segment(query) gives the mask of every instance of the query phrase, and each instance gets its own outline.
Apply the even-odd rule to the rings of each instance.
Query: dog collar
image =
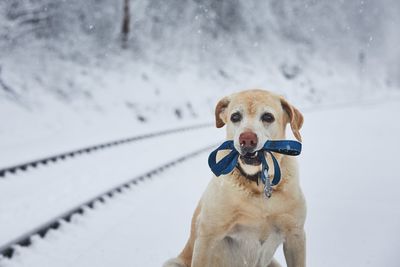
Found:
[[[246,173],[240,165],[241,164],[237,163],[236,167],[238,171],[239,171],[241,175],[245,177],[245,178],[249,180],[257,183],[257,185],[259,184],[259,180],[261,172],[257,172],[256,174],[252,174],[252,175]]]
[[[264,192],[266,197],[270,198],[272,194],[272,187],[278,184],[281,179],[281,174],[278,162],[272,152],[292,156],[296,156],[301,153],[302,145],[300,142],[289,140],[268,140],[258,152],[258,156],[262,164],[261,175],[261,179],[264,185]],[[209,155],[208,162],[210,168],[216,176],[225,175],[232,172],[234,168],[238,165],[239,152],[235,149],[233,140],[228,140],[223,143]],[[268,173],[269,167],[264,153],[270,154],[274,167],[274,175],[272,181],[269,180]],[[216,157],[219,150],[232,150],[229,154],[224,157],[218,162],[216,162]]]

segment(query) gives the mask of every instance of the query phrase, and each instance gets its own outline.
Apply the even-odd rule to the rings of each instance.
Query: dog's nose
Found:
[[[252,132],[244,132],[240,134],[239,139],[239,143],[242,149],[250,151],[254,150],[254,149],[257,145],[258,139],[256,134]]]

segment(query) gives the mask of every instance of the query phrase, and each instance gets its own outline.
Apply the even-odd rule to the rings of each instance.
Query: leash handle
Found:
[[[226,141],[222,144],[210,154],[208,160],[208,164],[213,173],[218,177],[222,174],[227,174],[231,172],[235,167],[237,163],[239,154],[234,147],[234,144],[232,140],[227,140],[229,141]],[[223,158],[218,162],[216,162],[216,157],[219,150],[232,150],[228,155]]]
[[[264,189],[265,195],[269,198],[273,192],[271,187],[279,184],[281,177],[281,173],[278,161],[272,152],[278,153],[291,156],[296,156],[300,154],[302,149],[302,144],[299,142],[291,140],[268,140],[264,145],[262,149],[258,151],[258,156],[262,164],[261,179],[265,186]],[[227,174],[233,171],[238,162],[239,152],[235,149],[233,140],[228,140],[223,143],[209,155],[208,164],[213,173],[218,177],[223,174]],[[266,158],[265,152],[271,155],[274,167],[274,176],[271,183],[268,176],[269,167]],[[218,162],[216,160],[217,153],[221,150],[232,150],[229,154],[224,157]]]

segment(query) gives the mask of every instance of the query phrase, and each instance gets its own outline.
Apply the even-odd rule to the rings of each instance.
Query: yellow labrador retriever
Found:
[[[297,164],[295,158],[275,153],[281,168],[282,176],[281,182],[273,188],[272,198],[266,198],[263,191],[264,185],[258,182],[259,173],[261,169],[261,163],[255,156],[248,156],[261,149],[266,140],[285,139],[285,126],[289,123],[296,139],[301,140],[300,129],[303,123],[303,115],[282,97],[263,90],[248,90],[228,96],[219,101],[215,109],[216,123],[217,128],[227,125],[227,140],[234,140],[234,146],[240,154],[238,165],[230,174],[212,178],[198,205],[192,218],[190,238],[179,256],[166,262],[163,267],[236,267],[252,266],[257,267],[280,266],[273,257],[278,246],[283,243],[284,253],[288,267],[305,267],[305,237],[304,226],[306,214],[306,207],[305,200],[299,185]],[[267,163],[271,166],[271,160],[268,156]],[[224,156],[222,152],[217,157]]]

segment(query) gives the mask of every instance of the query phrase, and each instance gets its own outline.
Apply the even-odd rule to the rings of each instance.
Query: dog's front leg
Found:
[[[283,246],[286,262],[288,267],[306,267],[306,248],[305,233],[303,229],[298,229],[290,231],[286,236],[286,239]]]
[[[215,245],[215,241],[216,242],[215,238],[210,236],[201,236],[197,237],[194,244],[193,255],[192,263],[191,267],[208,267],[210,264],[209,259],[210,261],[210,256],[212,252],[212,249]]]

